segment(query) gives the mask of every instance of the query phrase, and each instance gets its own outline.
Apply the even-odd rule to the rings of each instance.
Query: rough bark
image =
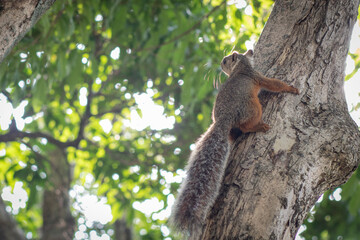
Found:
[[[0,239],[5,240],[24,240],[26,239],[25,235],[21,229],[18,226],[15,220],[6,210],[6,206],[3,200],[0,195]]]
[[[14,46],[28,31],[46,11],[51,7],[55,0],[1,0],[0,3],[0,64],[3,60],[9,53]]]
[[[42,235],[41,239],[46,240],[72,240],[74,235],[75,226],[75,222],[70,210],[70,201],[69,194],[71,179],[72,179],[70,166],[66,158],[66,154],[57,148],[49,156],[49,162],[51,165],[51,172],[48,173],[50,186],[44,191],[43,202],[43,218]]]
[[[243,135],[234,144],[225,175],[221,192],[212,210],[207,217],[207,222],[203,229],[201,236],[196,236],[192,239],[293,239],[309,210],[323,192],[347,181],[359,163],[360,134],[356,125],[348,114],[343,88],[345,64],[351,33],[357,16],[358,0],[342,0],[292,1],[278,0],[275,4],[272,12],[255,49],[255,60],[257,69],[266,75],[284,80],[299,88],[300,96],[285,94],[265,93],[260,95],[264,106],[263,120],[273,126],[269,132]]]

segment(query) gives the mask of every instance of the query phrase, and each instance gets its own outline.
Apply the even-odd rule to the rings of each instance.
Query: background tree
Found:
[[[239,51],[245,51],[258,37],[271,10],[272,1],[180,1],[87,1],[80,0],[57,2],[16,47],[0,66],[1,102],[2,114],[0,144],[0,185],[3,190],[2,197],[6,200],[12,195],[12,201],[0,201],[1,218],[0,232],[5,234],[3,239],[41,238],[46,239],[96,239],[95,235],[105,239],[110,236],[115,239],[125,234],[136,239],[162,239],[168,237],[175,238],[166,226],[167,217],[182,176],[191,145],[209,124],[213,99],[216,91],[211,82],[220,75],[219,64],[222,57],[234,47]],[[320,204],[331,203],[348,210],[343,211],[343,221],[360,209],[357,201],[351,201],[351,193],[357,193],[358,178],[353,178],[341,194],[348,194],[340,201],[331,201],[325,196]],[[331,208],[321,207],[321,216],[313,215],[303,236],[323,236],[331,238],[340,235],[345,237],[350,231],[330,231],[324,223],[323,229],[311,228],[312,224],[331,214]],[[86,209],[86,202],[96,202],[95,208],[105,202],[111,206],[112,219],[101,218],[106,215],[106,205],[94,220]],[[160,126],[153,123],[147,125],[135,119],[148,119],[158,111]],[[26,201],[25,208],[16,207],[16,201]],[[357,226],[355,220],[346,222],[346,227]],[[274,70],[268,74],[286,76]],[[358,55],[352,54],[353,58],[358,66]],[[26,191],[25,197],[19,197],[22,189]],[[17,236],[8,235],[13,228]],[[9,186],[15,194],[10,195]],[[269,105],[275,96],[271,95]]]

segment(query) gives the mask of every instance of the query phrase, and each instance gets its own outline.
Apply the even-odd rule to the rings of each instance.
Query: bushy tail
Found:
[[[197,142],[195,150],[192,153],[189,160],[187,168],[187,176],[182,185],[176,201],[172,210],[172,215],[170,220],[172,225],[178,230],[192,235],[198,231],[204,223],[207,213],[214,203],[218,195],[222,180],[229,152],[229,140],[228,142],[229,129],[227,129],[214,123],[210,127],[200,138]]]

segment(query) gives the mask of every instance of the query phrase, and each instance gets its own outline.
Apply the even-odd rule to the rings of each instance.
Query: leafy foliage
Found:
[[[358,227],[360,223],[359,212],[360,206],[359,197],[360,191],[359,187],[360,179],[359,170],[357,170],[347,183],[333,191],[328,191],[322,196],[322,200],[317,203],[307,220],[304,223],[306,230],[301,235],[307,239],[358,239],[359,233]]]
[[[167,0],[133,1],[70,0],[57,2],[17,46],[0,66],[0,83],[3,94],[14,108],[25,109],[23,114],[11,116],[12,124],[0,132],[5,137],[14,131],[24,133],[24,137],[0,143],[0,149],[6,149],[0,158],[0,187],[14,186],[16,181],[22,181],[29,197],[26,207],[15,214],[20,226],[34,238],[38,237],[41,221],[41,195],[48,186],[49,173],[52,167],[48,160],[53,148],[66,149],[67,160],[73,169],[71,197],[73,204],[73,214],[81,226],[85,222],[83,214],[79,207],[81,195],[91,194],[106,198],[106,202],[111,206],[112,221],[106,224],[94,223],[86,227],[84,239],[95,229],[99,234],[112,234],[112,223],[119,219],[125,219],[132,228],[135,238],[148,239],[161,239],[171,235],[164,229],[167,219],[162,215],[173,201],[189,151],[189,147],[210,123],[211,109],[215,91],[212,84],[220,79],[219,60],[234,47],[239,51],[246,51],[246,46],[257,40],[270,12],[273,1],[263,0],[229,2],[223,1],[187,1]],[[146,107],[142,108],[139,96],[147,96],[158,106],[162,107],[164,115],[173,120],[173,127],[167,128],[142,127],[134,128],[131,124],[130,119],[145,117]],[[342,202],[323,202],[316,214],[322,209],[336,208],[330,204],[337,203],[339,210],[350,208],[353,215],[360,207],[351,201],[350,193]],[[155,198],[162,207],[148,215],[136,209],[137,204]],[[316,221],[306,223],[306,236],[314,235],[318,228],[311,228]],[[348,219],[349,214],[345,214],[344,219]],[[344,188],[343,194],[349,191]]]

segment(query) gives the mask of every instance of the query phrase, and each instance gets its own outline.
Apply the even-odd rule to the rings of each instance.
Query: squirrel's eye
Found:
[[[226,64],[226,59],[224,59],[223,62],[223,64]]]

